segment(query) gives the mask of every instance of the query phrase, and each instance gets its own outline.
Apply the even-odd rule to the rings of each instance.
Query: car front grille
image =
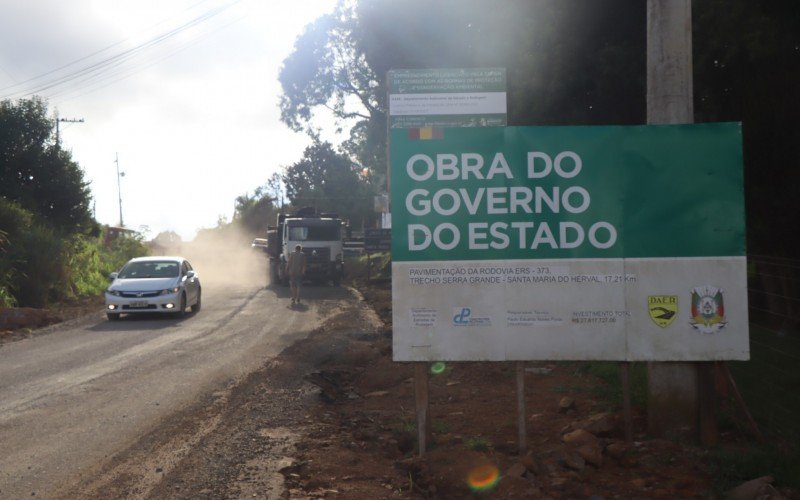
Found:
[[[118,296],[125,298],[150,298],[158,296],[160,293],[160,291],[150,291],[146,292],[120,292]]]

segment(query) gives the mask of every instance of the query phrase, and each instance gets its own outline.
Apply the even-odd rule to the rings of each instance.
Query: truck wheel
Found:
[[[272,285],[273,286],[279,284],[278,267],[278,262],[269,262],[269,281],[268,285]]]

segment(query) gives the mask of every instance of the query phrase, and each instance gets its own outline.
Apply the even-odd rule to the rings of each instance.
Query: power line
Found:
[[[170,52],[154,60],[136,64],[127,69],[123,66],[119,65],[119,69],[100,74],[90,75],[76,83],[86,84],[70,88],[66,88],[49,95],[49,99],[55,99],[64,96],[70,96],[59,99],[59,103],[77,98],[107,87],[136,74],[146,69],[156,65],[199,43],[206,38],[223,29],[244,19],[247,16],[243,15],[223,25],[199,36],[195,39],[191,41],[182,43]]]
[[[226,11],[243,0],[234,0],[228,4],[214,8],[164,33],[158,35],[138,45],[93,63],[80,67],[69,73],[59,76],[55,76],[59,71],[76,65],[123,43],[119,42],[43,74],[20,83],[0,89],[1,92],[15,89],[4,98],[22,97],[78,82],[83,82],[91,78],[101,78],[110,70],[120,66],[143,53],[162,44],[189,29],[202,24]],[[50,76],[54,78],[44,79]]]
[[[124,44],[132,39],[127,38],[87,55],[72,61],[66,64],[26,80],[19,82],[12,78],[15,82],[15,84],[0,89],[0,92],[2,92],[48,76],[68,67],[73,66],[80,62],[84,61],[109,50],[115,47]],[[202,0],[184,10],[187,11],[209,0]],[[148,30],[156,27],[166,22],[165,20],[151,26]]]

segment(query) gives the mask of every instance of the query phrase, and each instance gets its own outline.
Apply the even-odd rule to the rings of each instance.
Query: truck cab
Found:
[[[299,243],[306,257],[306,269],[305,278],[317,282],[329,281],[338,286],[344,274],[343,243],[344,222],[335,214],[327,213],[317,213],[313,210],[305,209],[288,216],[284,214],[279,214],[277,226],[269,228],[267,236],[271,279],[282,284],[288,284],[288,276],[286,272],[286,263],[290,254]]]

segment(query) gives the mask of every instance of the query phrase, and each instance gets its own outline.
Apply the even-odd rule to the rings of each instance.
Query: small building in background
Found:
[[[132,229],[120,226],[105,226],[103,231],[104,237],[104,245],[108,246],[113,242],[120,238],[131,238],[135,237],[138,233],[137,231]]]

